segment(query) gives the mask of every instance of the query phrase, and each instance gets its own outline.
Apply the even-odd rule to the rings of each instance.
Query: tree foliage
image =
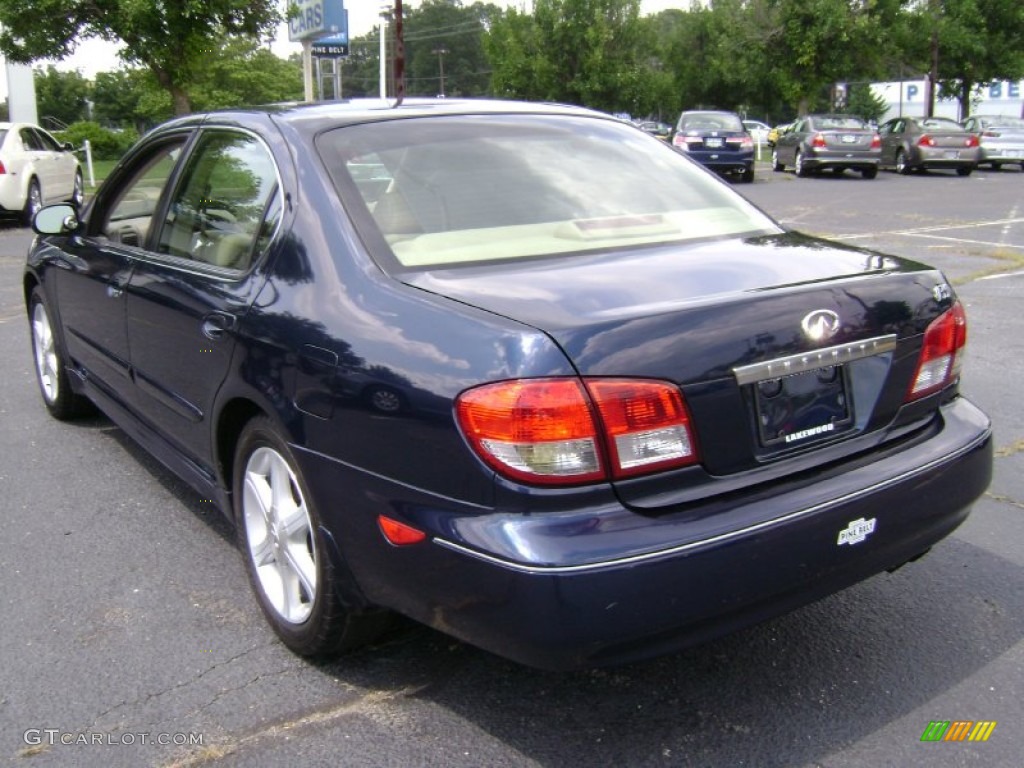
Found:
[[[125,43],[122,55],[126,63],[147,68],[170,97],[175,113],[184,114],[191,110],[190,91],[204,70],[211,52],[217,50],[224,35],[242,35],[257,39],[270,32],[281,18],[276,0],[110,0],[0,0],[0,51],[11,61],[28,62],[43,58],[61,59],[70,54],[81,39],[92,37]]]
[[[34,69],[34,82],[36,93],[37,111],[41,122],[47,123],[49,119],[65,126],[88,118],[88,103],[92,89],[90,81],[77,71],[69,72],[61,71],[51,64],[46,69],[38,68]]]
[[[929,0],[916,5],[907,18],[913,34],[907,37],[906,56],[922,72],[931,70],[932,56],[936,56],[939,96],[958,98],[963,117],[970,114],[972,97],[977,87],[1005,79],[1015,80],[1024,77],[1024,4],[1010,0]]]
[[[536,0],[532,16],[511,8],[494,20],[484,42],[493,68],[493,89],[500,95],[586,105],[603,110],[646,113],[656,109],[658,94],[664,92],[668,77],[651,58],[653,36],[651,27],[642,21],[639,14],[639,0]]]

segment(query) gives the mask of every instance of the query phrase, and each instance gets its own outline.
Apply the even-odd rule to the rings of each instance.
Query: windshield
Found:
[[[600,118],[493,114],[472,116],[433,116],[342,127],[322,134],[315,144],[363,238],[373,251],[395,260],[397,268],[427,267],[493,260],[565,255],[593,250],[690,241],[705,238],[779,232],[777,226],[733,191],[662,142],[628,125]]]

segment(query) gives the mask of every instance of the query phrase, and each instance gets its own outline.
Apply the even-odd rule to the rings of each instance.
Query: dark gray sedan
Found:
[[[978,136],[980,144],[980,157],[979,164],[989,165],[995,170],[999,170],[1005,164],[1019,164],[1024,171],[1024,119],[1010,116],[991,116],[977,115],[969,118],[963,122],[964,129]]]
[[[799,177],[807,176],[825,169],[841,174],[848,169],[859,171],[867,179],[875,179],[880,163],[880,142],[878,134],[859,118],[847,115],[808,115],[796,121],[791,129],[778,137],[772,155],[773,170],[781,172],[788,166],[792,166]]]
[[[881,136],[883,164],[902,174],[931,169],[951,169],[961,176],[969,176],[980,161],[979,138],[951,119],[938,117],[922,118],[898,117],[890,120],[880,127],[879,132]]]

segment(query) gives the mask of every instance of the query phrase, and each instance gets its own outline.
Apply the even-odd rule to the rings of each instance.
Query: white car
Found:
[[[743,120],[744,127],[751,135],[756,145],[761,146],[767,144],[767,139],[770,128],[766,123],[754,120]]]
[[[80,207],[84,197],[83,177],[80,165],[69,144],[62,144],[40,127],[26,123],[0,123],[0,214],[18,216],[29,225],[35,213],[44,205],[54,202],[69,201]]]

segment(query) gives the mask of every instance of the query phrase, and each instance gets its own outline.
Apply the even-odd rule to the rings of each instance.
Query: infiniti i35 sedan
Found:
[[[96,406],[233,521],[256,600],[283,643],[301,655],[323,656],[366,644],[396,612],[521,663],[557,669],[622,663],[683,647],[771,617],[917,558],[958,526],[991,479],[990,420],[958,390],[967,329],[964,309],[944,275],[924,264],[788,232],[682,153],[613,117],[577,108],[515,103],[447,101],[312,105],[188,116],[153,130],[122,160],[84,210],[57,204],[38,213],[23,284],[42,403],[59,420]]]

